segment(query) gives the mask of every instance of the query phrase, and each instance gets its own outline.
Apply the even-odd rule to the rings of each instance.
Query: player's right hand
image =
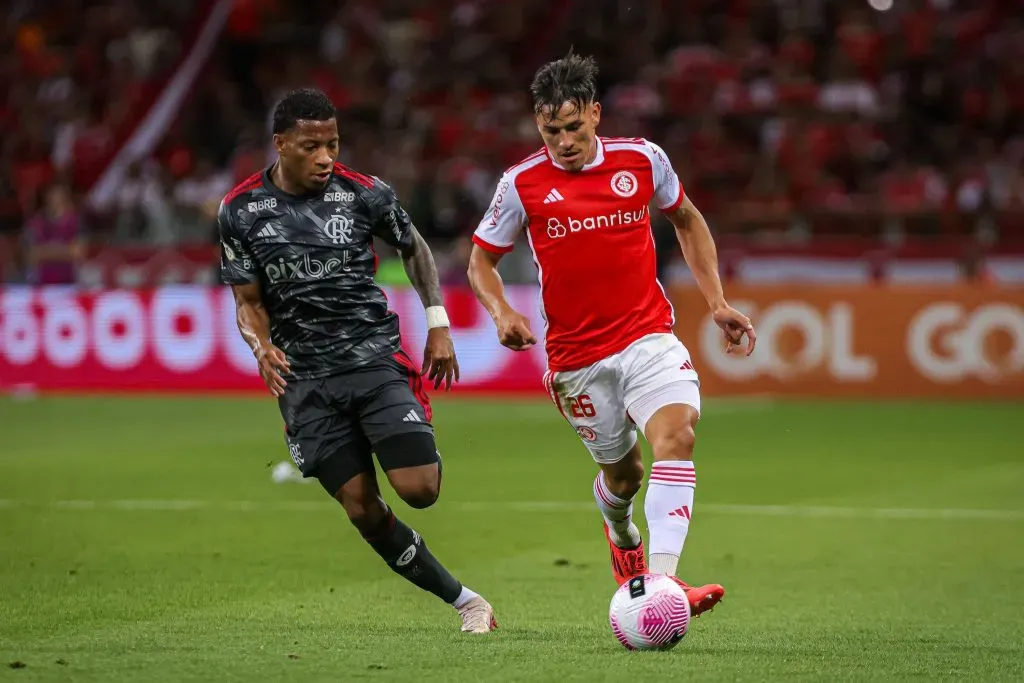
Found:
[[[750,356],[753,352],[756,344],[756,334],[753,324],[747,316],[727,305],[723,305],[713,310],[713,318],[715,322],[722,330],[726,338],[727,345],[726,353],[740,352],[743,336],[747,336],[746,356]]]
[[[280,374],[290,372],[290,365],[283,351],[274,345],[268,343],[259,345],[254,353],[257,360],[260,374],[268,389],[273,396],[278,397],[283,396],[287,384]]]
[[[523,315],[512,309],[508,309],[496,319],[496,326],[499,340],[502,345],[516,351],[527,350],[538,342],[530,329],[529,320]]]

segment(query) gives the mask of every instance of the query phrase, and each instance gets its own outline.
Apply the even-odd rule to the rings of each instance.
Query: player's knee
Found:
[[[346,480],[334,493],[334,497],[343,507],[350,521],[364,537],[375,535],[388,516],[388,509],[380,494],[376,479],[372,474],[360,473]],[[326,489],[329,485],[321,479]]]
[[[433,435],[427,432],[412,432],[394,436],[382,441],[377,447],[377,456],[386,472],[392,487],[402,500],[411,507],[421,509],[429,507],[435,503],[439,497],[441,484],[441,463]]]
[[[652,443],[654,454],[656,460],[692,460],[696,438],[694,429],[691,424],[684,424],[656,437]]]
[[[439,499],[441,477],[440,466],[431,464],[389,471],[388,475],[395,491],[406,504],[416,509],[424,509],[433,505]]]
[[[424,509],[430,507],[438,500],[440,492],[439,482],[435,481],[424,481],[398,492],[403,501],[411,507],[418,509]]]

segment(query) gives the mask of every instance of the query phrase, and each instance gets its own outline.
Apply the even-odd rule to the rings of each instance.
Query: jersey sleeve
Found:
[[[473,237],[473,242],[482,248],[493,253],[504,254],[512,251],[517,238],[528,223],[527,215],[513,178],[506,173],[500,180],[488,209],[475,231]]]
[[[387,184],[377,177],[373,177],[374,184],[370,191],[368,200],[372,233],[389,245],[403,251],[413,245],[413,224],[411,218],[401,205],[394,190]]]
[[[651,159],[654,184],[654,196],[658,208],[664,212],[669,213],[676,210],[685,198],[685,193],[681,183],[664,150],[654,143],[647,141],[652,154]]]
[[[250,247],[243,233],[239,228],[226,202],[222,202],[219,208],[217,221],[221,252],[220,264],[221,278],[225,284],[234,285],[249,284],[258,281],[258,264],[251,254]]]

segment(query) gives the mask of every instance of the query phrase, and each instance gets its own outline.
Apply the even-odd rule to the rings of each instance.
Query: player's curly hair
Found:
[[[273,114],[273,133],[278,134],[283,133],[294,127],[299,120],[318,121],[325,121],[335,117],[337,113],[336,108],[328,97],[321,91],[311,88],[304,88],[288,92],[276,105]]]
[[[596,78],[599,70],[594,57],[577,55],[571,50],[564,58],[546,64],[537,71],[530,87],[535,113],[552,118],[565,102],[573,103],[579,110],[596,99]]]

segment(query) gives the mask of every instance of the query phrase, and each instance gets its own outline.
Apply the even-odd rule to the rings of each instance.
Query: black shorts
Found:
[[[412,432],[425,432],[433,436],[431,407],[418,370],[406,354],[401,353],[379,359],[351,371],[325,378],[289,381],[283,396],[278,399],[280,411],[285,422],[285,434],[290,456],[305,477],[316,477],[330,494],[334,495],[344,483],[359,473],[374,471],[372,455],[377,444],[394,435]],[[377,455],[383,470],[427,464],[440,461],[435,449],[422,449],[428,452],[404,452],[401,456],[391,455],[386,463]]]

